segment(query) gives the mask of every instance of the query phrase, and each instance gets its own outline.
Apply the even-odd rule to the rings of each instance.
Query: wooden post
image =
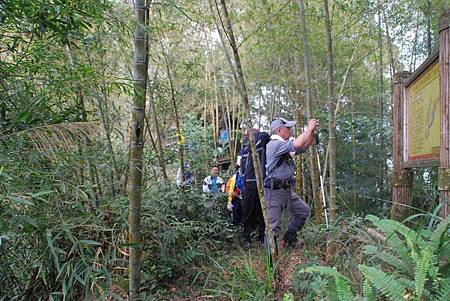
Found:
[[[400,221],[407,217],[409,212],[409,206],[411,205],[412,197],[411,189],[413,182],[413,175],[411,170],[403,168],[403,116],[404,106],[403,102],[404,92],[404,82],[409,75],[409,72],[401,72],[394,75],[393,106],[393,176],[392,182],[393,184],[392,198],[391,219]]]
[[[450,179],[450,155],[449,151],[450,137],[450,97],[449,93],[450,89],[450,70],[449,66],[450,56],[450,9],[446,9],[439,20],[439,46],[440,90],[441,128],[440,153],[440,164],[438,184],[438,188],[440,192],[440,203],[443,205],[441,209],[441,216],[446,217],[449,213]]]

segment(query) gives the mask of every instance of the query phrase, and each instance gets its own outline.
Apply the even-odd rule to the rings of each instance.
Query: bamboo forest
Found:
[[[377,300],[450,301],[450,0],[0,0],[0,300],[61,300],[282,300],[373,301]]]

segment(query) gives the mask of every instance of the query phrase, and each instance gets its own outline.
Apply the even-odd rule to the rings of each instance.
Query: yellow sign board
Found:
[[[432,64],[425,69],[419,77],[406,87],[406,108],[407,116],[406,120],[407,124],[406,143],[407,147],[406,156],[407,161],[432,160],[439,159],[440,143],[440,97],[439,60],[435,60]]]

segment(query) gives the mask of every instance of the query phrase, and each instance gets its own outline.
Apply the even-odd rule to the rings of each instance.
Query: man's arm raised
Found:
[[[314,143],[314,139],[315,128],[318,126],[319,122],[317,119],[310,119],[308,123],[308,127],[306,131],[299,135],[293,142],[295,148],[297,149],[302,148],[306,150],[308,147]]]

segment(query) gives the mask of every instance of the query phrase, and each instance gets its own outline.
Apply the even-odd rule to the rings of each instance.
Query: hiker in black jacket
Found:
[[[242,218],[244,242],[248,247],[251,242],[251,234],[257,227],[257,239],[261,244],[264,241],[265,225],[259,197],[257,187],[255,173],[253,165],[252,155],[250,151],[250,147],[248,144],[240,151],[240,170],[242,181],[242,185],[243,187],[241,192],[242,198]],[[265,163],[265,147],[271,137],[266,133],[254,129],[253,131],[255,136],[256,146],[260,159],[262,168],[264,169]],[[265,170],[263,170],[261,174],[265,175]]]

